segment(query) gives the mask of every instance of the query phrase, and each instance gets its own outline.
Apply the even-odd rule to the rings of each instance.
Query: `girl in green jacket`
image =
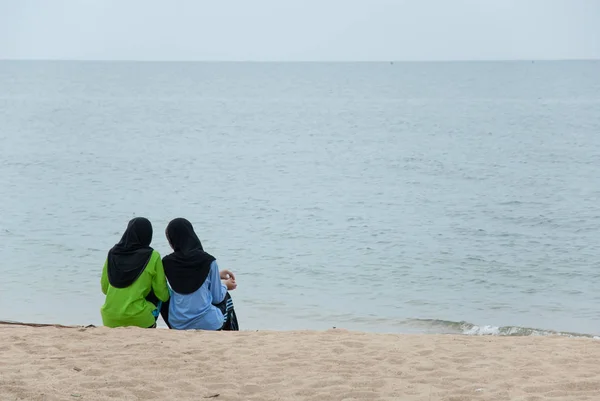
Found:
[[[127,228],[120,241],[108,252],[108,256],[103,268],[101,280],[102,291],[106,296],[105,302],[101,309],[103,324],[108,327],[114,327],[135,326],[145,328],[155,328],[162,302],[169,301],[169,292],[161,258],[158,252],[150,247],[153,232],[151,222],[147,219],[140,216],[129,221]]]

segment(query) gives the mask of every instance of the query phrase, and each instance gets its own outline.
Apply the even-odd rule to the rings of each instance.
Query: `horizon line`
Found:
[[[483,62],[567,62],[600,61],[600,58],[537,58],[526,59],[522,58],[508,59],[446,59],[425,59],[421,60],[417,59],[397,60],[392,59],[388,60],[244,60],[190,59],[170,59],[166,60],[152,59],[71,59],[67,58],[63,59],[59,58],[0,58],[0,62],[112,62],[135,63],[241,63],[249,63],[263,64],[304,63],[308,64],[327,63],[335,64],[364,63],[448,63]]]

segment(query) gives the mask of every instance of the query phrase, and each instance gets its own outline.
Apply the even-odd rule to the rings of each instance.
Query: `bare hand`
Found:
[[[232,278],[230,278],[226,280],[221,281],[226,285],[228,291],[231,291],[236,289],[237,287],[237,285],[234,279]]]
[[[220,278],[223,280],[227,280],[230,278],[234,280],[235,282],[235,276],[231,271],[227,270],[221,270],[220,273]]]

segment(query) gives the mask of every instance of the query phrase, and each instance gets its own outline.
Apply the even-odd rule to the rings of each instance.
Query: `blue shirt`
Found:
[[[209,274],[205,281],[199,289],[192,293],[188,294],[180,294],[172,290],[169,307],[169,322],[173,329],[186,330],[192,329],[203,330],[219,330],[223,325],[224,321],[224,317],[221,311],[212,304],[219,304],[224,300],[227,293],[227,287],[220,281],[218,264],[214,260],[211,265]]]

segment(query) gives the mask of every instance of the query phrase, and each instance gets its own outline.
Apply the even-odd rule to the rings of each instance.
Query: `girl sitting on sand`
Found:
[[[135,326],[145,328],[155,328],[162,302],[169,301],[169,292],[160,255],[150,247],[153,232],[151,223],[148,219],[141,217],[131,219],[120,241],[110,250],[102,271],[101,284],[102,291],[106,296],[105,302],[101,309],[103,324],[109,327]]]
[[[231,297],[228,292],[234,290],[237,286],[234,274],[227,270],[219,271],[215,257],[205,252],[190,222],[182,218],[178,218],[171,221],[166,228],[166,234],[168,241],[174,252],[162,258],[167,279],[172,291],[168,311],[168,323],[171,328],[182,330],[190,329],[209,330],[239,330],[238,324]]]

